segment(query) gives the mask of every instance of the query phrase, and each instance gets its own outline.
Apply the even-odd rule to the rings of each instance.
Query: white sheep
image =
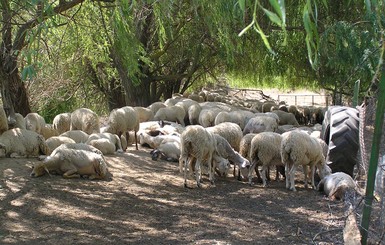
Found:
[[[77,143],[84,143],[88,140],[89,134],[81,130],[71,130],[66,132],[65,132],[60,135],[60,136],[64,136],[72,139]]]
[[[68,137],[62,136],[53,136],[46,140],[46,143],[50,150],[50,152],[51,152],[61,145],[63,144],[70,143],[77,143],[74,140]]]
[[[94,139],[87,142],[87,144],[88,144],[100,150],[103,154],[104,155],[113,154],[116,152],[116,148],[114,144],[109,140],[105,138],[101,138],[97,139]]]
[[[61,113],[57,115],[56,115],[53,120],[53,124],[54,128],[58,131],[59,134],[61,134],[70,130],[71,120],[71,113]]]
[[[1,105],[0,108],[0,134],[1,134],[9,129],[8,126],[8,121],[7,116],[3,107]]]
[[[137,111],[139,117],[139,121],[140,123],[143,122],[150,121],[154,119],[154,114],[151,109],[143,107],[138,106],[133,108]]]
[[[49,139],[50,137],[57,136],[59,135],[58,131],[54,128],[52,124],[45,124],[43,128],[41,130],[41,134],[45,139]]]
[[[250,152],[251,142],[252,140],[256,134],[252,133],[250,133],[243,136],[240,142],[239,153],[243,157],[248,159],[251,164],[251,161],[249,157],[249,150]],[[261,179],[260,172],[259,174],[258,168],[255,168],[255,169],[258,179]],[[239,169],[238,174],[238,179],[241,180],[241,174]],[[245,178],[248,176],[248,172],[247,175],[243,175],[244,179]],[[235,175],[235,167],[234,169],[234,177]]]
[[[281,158],[281,142],[282,138],[280,134],[273,132],[262,132],[255,135],[252,139],[250,146],[249,154],[249,158],[251,162],[251,167],[249,168],[249,172],[248,176],[250,186],[252,183],[252,175],[254,168],[257,173],[258,169],[258,166],[262,166],[262,176],[263,186],[265,187],[267,186],[266,179],[267,172],[269,167],[283,165]]]
[[[236,111],[231,111],[229,112],[223,111],[217,114],[217,115],[215,119],[214,124],[217,125],[223,122],[232,122],[238,124],[242,131],[244,128],[246,123],[246,119],[254,116],[254,113],[249,111],[243,110],[234,110]]]
[[[130,139],[129,131],[134,131],[136,150],[138,150],[137,137],[137,133],[139,129],[139,116],[137,112],[134,108],[129,106],[126,106],[121,108],[115,109],[111,111],[107,123],[107,125],[104,132],[113,133],[111,134],[116,134],[120,137],[124,133],[126,135],[127,145]]]
[[[43,136],[33,131],[24,129],[15,128],[7,131],[0,135],[0,157],[9,157],[13,158],[22,157],[35,157],[41,155],[49,155],[50,151],[47,145]]]
[[[345,198],[345,194],[349,193],[350,192],[355,192],[362,196],[364,196],[364,192],[357,184],[350,175],[347,174],[343,172],[337,172],[326,176],[319,183],[317,187],[318,191],[322,191],[323,192],[328,196],[330,200],[344,200]]]
[[[314,175],[315,171],[315,167],[317,167],[321,179],[332,172],[327,165],[325,159],[323,155],[322,148],[320,144],[317,139],[312,137],[306,133],[298,130],[294,130],[282,134],[281,151],[281,161],[285,164],[286,184],[286,188],[291,190],[296,191],[294,181],[294,177],[296,170],[297,166],[302,166],[303,168],[305,179],[305,188],[307,188],[308,183],[307,179],[308,175],[307,172],[309,166],[311,170],[311,183],[313,188],[315,189]]]
[[[14,128],[26,129],[26,122],[24,117],[19,113],[15,113],[15,118],[16,122],[14,126]]]
[[[194,162],[196,158],[195,171],[196,183],[198,187],[201,187],[201,167],[205,162],[208,165],[209,179],[212,185],[214,183],[213,166],[213,155],[215,151],[216,144],[214,135],[208,131],[200,125],[192,125],[187,127],[185,131],[181,135],[181,154],[179,159],[179,163],[180,171],[182,171],[184,165],[184,186],[187,187],[187,172],[190,161]]]
[[[243,130],[243,135],[245,135],[249,133],[253,133],[270,132],[275,132],[278,128],[278,124],[276,120],[276,119],[267,116],[263,117],[258,117],[258,116],[250,119],[246,125]]]
[[[224,122],[219,124],[212,127],[208,127],[207,130],[212,133],[217,134],[221,136],[227,140],[234,149],[234,150],[239,151],[240,143],[241,140],[243,136],[242,130],[241,130],[240,126],[234,123],[228,122]]]
[[[29,113],[25,116],[26,128],[28,130],[29,130],[39,133],[37,134],[41,134],[41,131],[45,124],[45,120],[42,116],[37,113]]]
[[[141,145],[145,145],[146,144],[150,146],[150,148],[155,149],[159,147],[161,143],[166,142],[174,141],[178,141],[180,144],[180,136],[178,135],[162,135],[152,136],[146,133],[142,132],[139,135],[139,141]]]
[[[299,126],[299,124],[297,120],[294,115],[294,114],[287,112],[279,110],[273,110],[272,113],[274,113],[278,115],[279,119],[279,123],[280,125],[284,125],[288,124],[290,125]]]
[[[195,105],[191,105],[188,110],[188,116],[190,125],[194,125],[199,124],[199,116],[202,109],[202,107],[198,104],[193,104]]]
[[[248,172],[246,168],[250,166],[250,164],[249,160],[244,157],[234,150],[226,139],[219,135],[218,134],[214,134],[215,139],[216,143],[216,152],[219,156],[228,160],[235,165],[237,165],[241,171],[243,176],[246,176]]]
[[[73,178],[86,177],[90,179],[105,179],[110,176],[108,169],[107,164],[103,156],[94,152],[83,150],[66,148],[58,147],[51,155],[47,157],[41,162],[36,163],[31,173],[31,177],[38,177],[51,172],[62,175],[64,179],[65,178]]]
[[[104,132],[106,133],[94,133],[90,135],[85,143],[93,146],[103,152],[103,154],[112,154],[116,152],[118,152],[122,153],[123,151],[121,143],[121,140],[118,135],[110,133]],[[101,140],[101,139],[105,139],[106,140]]]
[[[81,130],[88,134],[90,134],[100,132],[99,116],[94,112],[91,110],[87,108],[80,108],[78,109],[77,109],[71,113],[71,119],[70,130]]]
[[[156,160],[160,157],[164,160],[177,162],[179,160],[181,151],[180,143],[180,139],[178,136],[179,140],[170,141],[166,141],[162,142],[159,146],[150,152],[152,156],[152,160]]]
[[[221,109],[216,107],[212,108],[208,108],[204,109],[202,106],[202,109],[199,115],[199,119],[198,120],[200,125],[206,128],[207,127],[214,126],[215,124],[215,119],[218,114],[223,110]]]
[[[167,107],[166,106],[163,102],[155,102],[153,103],[147,107],[152,111],[153,115],[155,115],[157,111],[161,108]]]
[[[183,126],[185,126],[184,120],[186,113],[185,109],[181,106],[168,106],[164,108],[160,108],[157,112],[154,117],[155,120],[162,121],[166,121],[177,122]]]

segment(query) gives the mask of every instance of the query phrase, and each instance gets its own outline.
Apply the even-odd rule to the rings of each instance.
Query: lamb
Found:
[[[326,176],[319,183],[316,190],[324,192],[327,196],[328,196],[330,200],[343,200],[345,199],[345,195],[349,193],[357,193],[362,196],[364,196],[364,192],[356,183],[352,178],[351,176],[343,172],[337,172]]]
[[[13,158],[24,157],[35,157],[40,155],[40,154],[44,155],[48,155],[50,152],[49,148],[47,145],[43,136],[33,131],[24,129],[15,128],[7,131],[0,135],[0,157],[9,157]]]
[[[297,166],[303,166],[303,168],[305,179],[305,187],[306,189],[308,184],[307,177],[307,167],[310,166],[311,170],[311,183],[313,188],[315,189],[314,176],[315,171],[315,167],[317,167],[319,174],[321,179],[331,173],[331,170],[326,163],[325,158],[323,155],[322,148],[320,144],[317,139],[312,137],[306,133],[298,130],[294,130],[282,134],[281,151],[281,161],[285,164],[286,184],[286,188],[296,192],[294,181],[294,175],[296,171]]]
[[[137,132],[139,129],[139,116],[137,112],[134,108],[129,106],[126,106],[121,108],[115,109],[111,111],[108,120],[107,125],[104,132],[113,133],[111,134],[116,134],[120,137],[122,134],[126,134],[127,145],[130,139],[129,132],[130,131],[132,130],[136,133],[134,134],[135,138],[136,150],[138,150],[137,137]]]
[[[187,173],[189,161],[194,162],[196,159],[195,170],[196,184],[200,189],[201,185],[201,166],[206,162],[208,166],[209,179],[212,185],[214,183],[213,168],[212,162],[216,144],[214,135],[208,131],[200,125],[192,125],[187,127],[185,131],[181,135],[181,154],[179,160],[179,166],[181,173],[184,164],[184,186],[187,187]]]
[[[249,133],[254,133],[269,132],[273,132],[277,131],[278,127],[278,124],[275,118],[269,117],[265,116],[267,117],[254,117],[250,119],[246,125],[243,130],[243,135],[245,135]]]
[[[71,113],[71,119],[70,130],[81,130],[88,134],[96,133],[100,131],[99,118],[97,114],[91,110],[87,108],[80,108],[78,109],[77,109]]]
[[[26,128],[28,130],[29,130],[39,133],[37,134],[41,134],[42,128],[43,128],[45,124],[45,120],[42,116],[37,113],[29,113],[25,116]]]
[[[8,126],[8,121],[7,116],[3,107],[1,105],[0,110],[0,135],[4,132],[8,130],[9,129]]]
[[[246,168],[250,166],[250,164],[249,160],[244,157],[234,150],[226,139],[221,136],[217,134],[214,134],[215,139],[216,143],[216,154],[217,154],[221,157],[227,159],[235,165],[237,165],[243,174],[243,176],[246,176]]]
[[[61,134],[60,136],[64,136],[72,139],[77,143],[84,143],[88,140],[89,134],[88,134],[81,130],[71,130]]]
[[[279,110],[273,110],[272,113],[274,113],[278,115],[279,119],[279,125],[284,125],[288,124],[290,125],[299,126],[299,124],[297,120],[294,115],[294,114],[287,112],[286,112]]]
[[[73,139],[63,136],[53,136],[46,140],[46,143],[50,151],[51,152],[61,145],[63,144],[70,143],[76,143]]]
[[[250,186],[252,183],[252,173],[255,169],[256,173],[259,165],[262,165],[262,176],[263,186],[265,187],[267,186],[266,179],[266,174],[270,166],[276,166],[283,165],[281,159],[281,142],[282,138],[280,134],[273,132],[261,132],[252,139],[250,148],[249,153],[249,158],[251,162],[251,167],[249,168],[249,172],[248,176]]]
[[[143,122],[150,121],[154,119],[154,114],[151,109],[143,107],[138,106],[133,108],[137,111],[139,117],[139,121],[140,123]]]
[[[53,124],[54,128],[58,131],[59,134],[61,134],[70,130],[71,120],[71,113],[61,113],[57,115],[56,115],[53,120]]]
[[[166,120],[167,121],[177,122],[183,126],[185,126],[184,119],[186,114],[185,109],[181,106],[168,106],[164,108],[160,108],[157,112],[154,117],[155,120],[162,121]]]
[[[118,152],[122,153],[123,151],[121,143],[121,141],[118,135],[110,133],[104,132],[106,133],[94,133],[90,135],[85,143],[93,146],[103,152],[103,154],[112,154],[116,152]]]
[[[52,154],[46,158],[41,162],[35,164],[33,169],[30,175],[32,177],[38,177],[51,172],[62,175],[64,179],[65,178],[72,178],[87,177],[92,180],[93,179],[105,179],[110,176],[108,171],[107,164],[103,156],[99,154],[90,151],[84,150],[66,148],[58,147]]]

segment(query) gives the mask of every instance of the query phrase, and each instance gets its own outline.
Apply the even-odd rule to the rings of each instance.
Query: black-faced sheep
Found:
[[[65,178],[73,178],[86,177],[90,179],[104,179],[109,177],[108,167],[103,156],[99,154],[90,151],[84,150],[64,148],[59,147],[49,156],[47,157],[41,162],[36,163],[31,173],[31,177],[38,177],[43,175],[46,173],[53,173],[61,175]]]
[[[97,114],[91,110],[87,108],[80,108],[78,109],[77,109],[71,113],[71,119],[70,130],[81,130],[88,134],[96,133],[100,132],[99,118]]]
[[[185,131],[181,135],[181,154],[179,160],[179,165],[181,173],[184,165],[184,186],[187,187],[187,174],[189,163],[189,161],[194,162],[196,159],[195,170],[196,183],[198,187],[201,187],[201,166],[205,163],[207,163],[209,175],[210,184],[214,184],[213,166],[213,154],[215,153],[215,149],[216,145],[215,138],[212,133],[208,132],[206,129],[199,125],[192,125],[187,127]]]
[[[36,157],[40,155],[48,155],[50,152],[49,148],[46,143],[44,137],[37,133],[33,131],[24,129],[14,128],[16,129],[11,129],[3,133],[0,137],[0,157],[10,157],[14,158],[19,157]]]
[[[308,175],[307,172],[309,166],[311,170],[311,183],[313,188],[315,189],[314,175],[315,171],[315,167],[317,167],[319,175],[321,179],[331,173],[330,169],[327,165],[323,153],[322,148],[319,142],[316,138],[312,137],[306,133],[299,130],[294,130],[282,134],[281,151],[281,157],[282,161],[285,165],[286,183],[286,188],[295,191],[294,175],[298,166],[302,166],[303,168],[305,179],[305,188],[307,188],[308,183],[307,179]]]

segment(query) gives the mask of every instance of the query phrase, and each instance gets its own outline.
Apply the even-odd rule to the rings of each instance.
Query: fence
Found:
[[[332,99],[330,95],[309,94],[278,94],[278,101],[285,101],[286,103],[287,104],[291,105],[312,106],[327,106],[331,105],[332,101]]]

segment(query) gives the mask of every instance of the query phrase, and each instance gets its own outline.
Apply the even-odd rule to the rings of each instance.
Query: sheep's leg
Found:
[[[188,161],[187,157],[183,158],[182,157],[182,161],[184,161],[184,187],[187,188],[187,173],[188,165]],[[181,166],[181,163],[180,164]]]
[[[195,166],[196,183],[198,188],[201,188],[201,160],[199,159],[197,159]]]
[[[136,146],[136,150],[138,150],[138,145],[137,136],[137,132],[138,131],[134,130],[135,142]]]
[[[296,165],[294,164],[293,163],[289,172],[290,180],[290,187],[289,189],[293,191],[296,191],[294,178],[295,176],[296,169]]]
[[[286,183],[286,189],[289,189],[290,187],[290,182],[289,184],[290,180],[290,168],[289,163],[285,163],[285,167]]]
[[[304,185],[307,190],[308,187],[308,172],[307,165],[303,165],[304,179]]]
[[[252,162],[252,164],[249,169],[248,178],[249,184],[251,187],[252,183],[252,175],[255,168],[256,170],[257,166],[256,162]]]
[[[263,187],[266,187],[267,186],[267,182],[266,184],[267,181],[266,179],[267,179],[266,175],[269,170],[269,167],[264,165],[262,167],[262,177]]]
[[[80,174],[75,174],[77,173],[77,169],[72,169],[67,171],[63,174],[63,178],[80,178]]]
[[[215,185],[214,183],[215,181],[214,176],[214,172],[213,167],[214,169],[213,163],[213,159],[211,155],[208,159],[208,164],[209,178],[211,185]]]
[[[311,166],[311,183],[314,190],[316,189],[315,182],[315,176],[314,178],[315,174],[315,165]]]

